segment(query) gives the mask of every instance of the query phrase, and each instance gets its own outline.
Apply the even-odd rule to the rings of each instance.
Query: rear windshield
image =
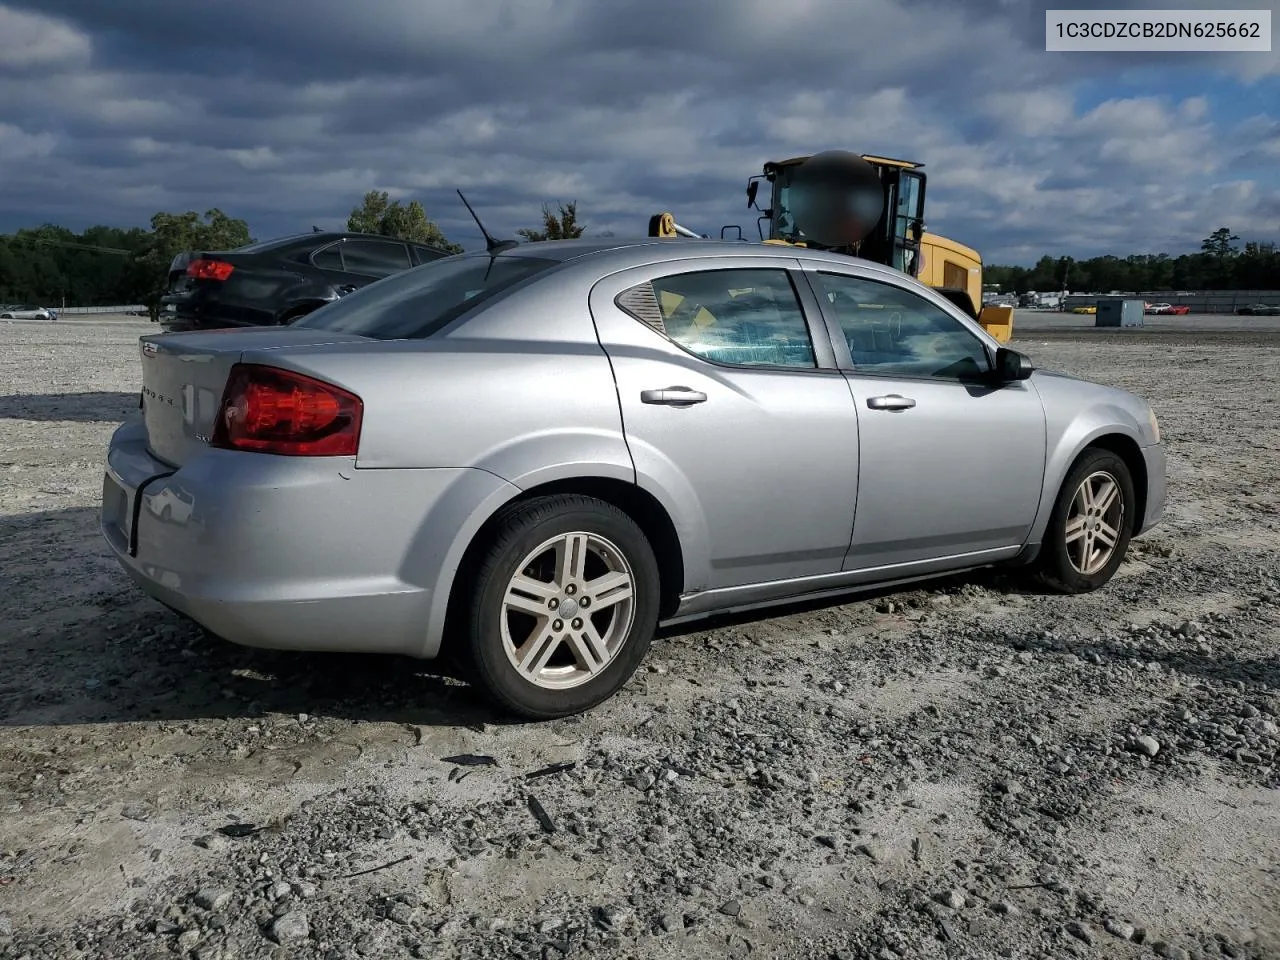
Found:
[[[295,321],[294,326],[387,340],[426,338],[480,303],[532,276],[559,265],[560,261],[526,257],[490,257],[486,255],[473,255],[439,260],[380,280]]]
[[[296,235],[292,236],[252,242],[235,248],[231,248],[232,252],[243,253],[255,253],[269,251],[296,243],[306,235]]]

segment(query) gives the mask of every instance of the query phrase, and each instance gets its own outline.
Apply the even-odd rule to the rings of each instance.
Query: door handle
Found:
[[[869,408],[879,410],[904,410],[915,407],[916,403],[914,399],[895,394],[885,395],[886,396],[870,397],[866,400]]]
[[[641,402],[647,404],[664,405],[680,407],[689,406],[707,401],[707,395],[703,392],[682,386],[673,386],[663,389],[653,389],[641,391]]]

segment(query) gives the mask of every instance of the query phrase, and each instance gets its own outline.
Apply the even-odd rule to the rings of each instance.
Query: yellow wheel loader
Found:
[[[881,263],[907,273],[933,287],[974,318],[999,341],[1007,342],[1012,335],[1013,307],[982,305],[982,260],[977,251],[948,238],[924,231],[925,174],[921,163],[876,156],[828,151],[814,155],[764,163],[763,172],[748,179],[747,206],[761,212],[756,223],[761,241],[835,251]],[[651,217],[648,234],[654,237],[701,236],[677,223],[669,212]],[[761,183],[770,184],[768,205],[762,208],[757,203]]]

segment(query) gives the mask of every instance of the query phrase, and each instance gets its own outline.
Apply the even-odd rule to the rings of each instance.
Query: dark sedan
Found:
[[[334,232],[314,232],[254,243],[227,251],[195,251],[180,253],[170,264],[168,291],[161,299],[160,322],[171,331],[285,324],[378,279],[448,256],[447,252],[433,247],[374,235]]]
[[[1258,303],[1248,306],[1239,308],[1235,311],[1238,315],[1255,316],[1280,316],[1280,304],[1273,304]]]

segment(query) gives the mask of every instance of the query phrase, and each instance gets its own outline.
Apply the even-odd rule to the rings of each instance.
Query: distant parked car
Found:
[[[47,308],[24,305],[5,305],[0,307],[0,319],[27,320],[51,320],[55,319],[53,312]]]
[[[1280,305],[1271,305],[1262,303],[1258,303],[1248,306],[1239,308],[1235,311],[1239,315],[1262,316],[1280,316]]]
[[[1148,314],[1161,314],[1165,313],[1172,307],[1170,303],[1146,303],[1144,307],[1144,312]]]
[[[1167,315],[1186,315],[1190,313],[1191,309],[1189,305],[1173,305],[1161,312]]]
[[[197,251],[180,253],[170,264],[168,291],[161,299],[160,322],[170,331],[285,324],[378,279],[448,256],[445,250],[375,235],[335,232],[313,232],[254,243],[227,251]]]
[[[100,523],[111,552],[145,592],[224,638],[252,647],[456,656],[499,703],[522,716],[547,719],[589,709],[622,688],[646,654],[658,623],[1007,563],[1033,565],[1045,582],[1070,595],[1101,588],[1120,567],[1130,540],[1160,520],[1165,500],[1165,452],[1150,404],[1124,390],[1034,368],[937,291],[896,270],[831,252],[705,240],[569,240],[452,257],[391,277],[283,328],[141,337],[141,413],[117,429],[108,448]]]

